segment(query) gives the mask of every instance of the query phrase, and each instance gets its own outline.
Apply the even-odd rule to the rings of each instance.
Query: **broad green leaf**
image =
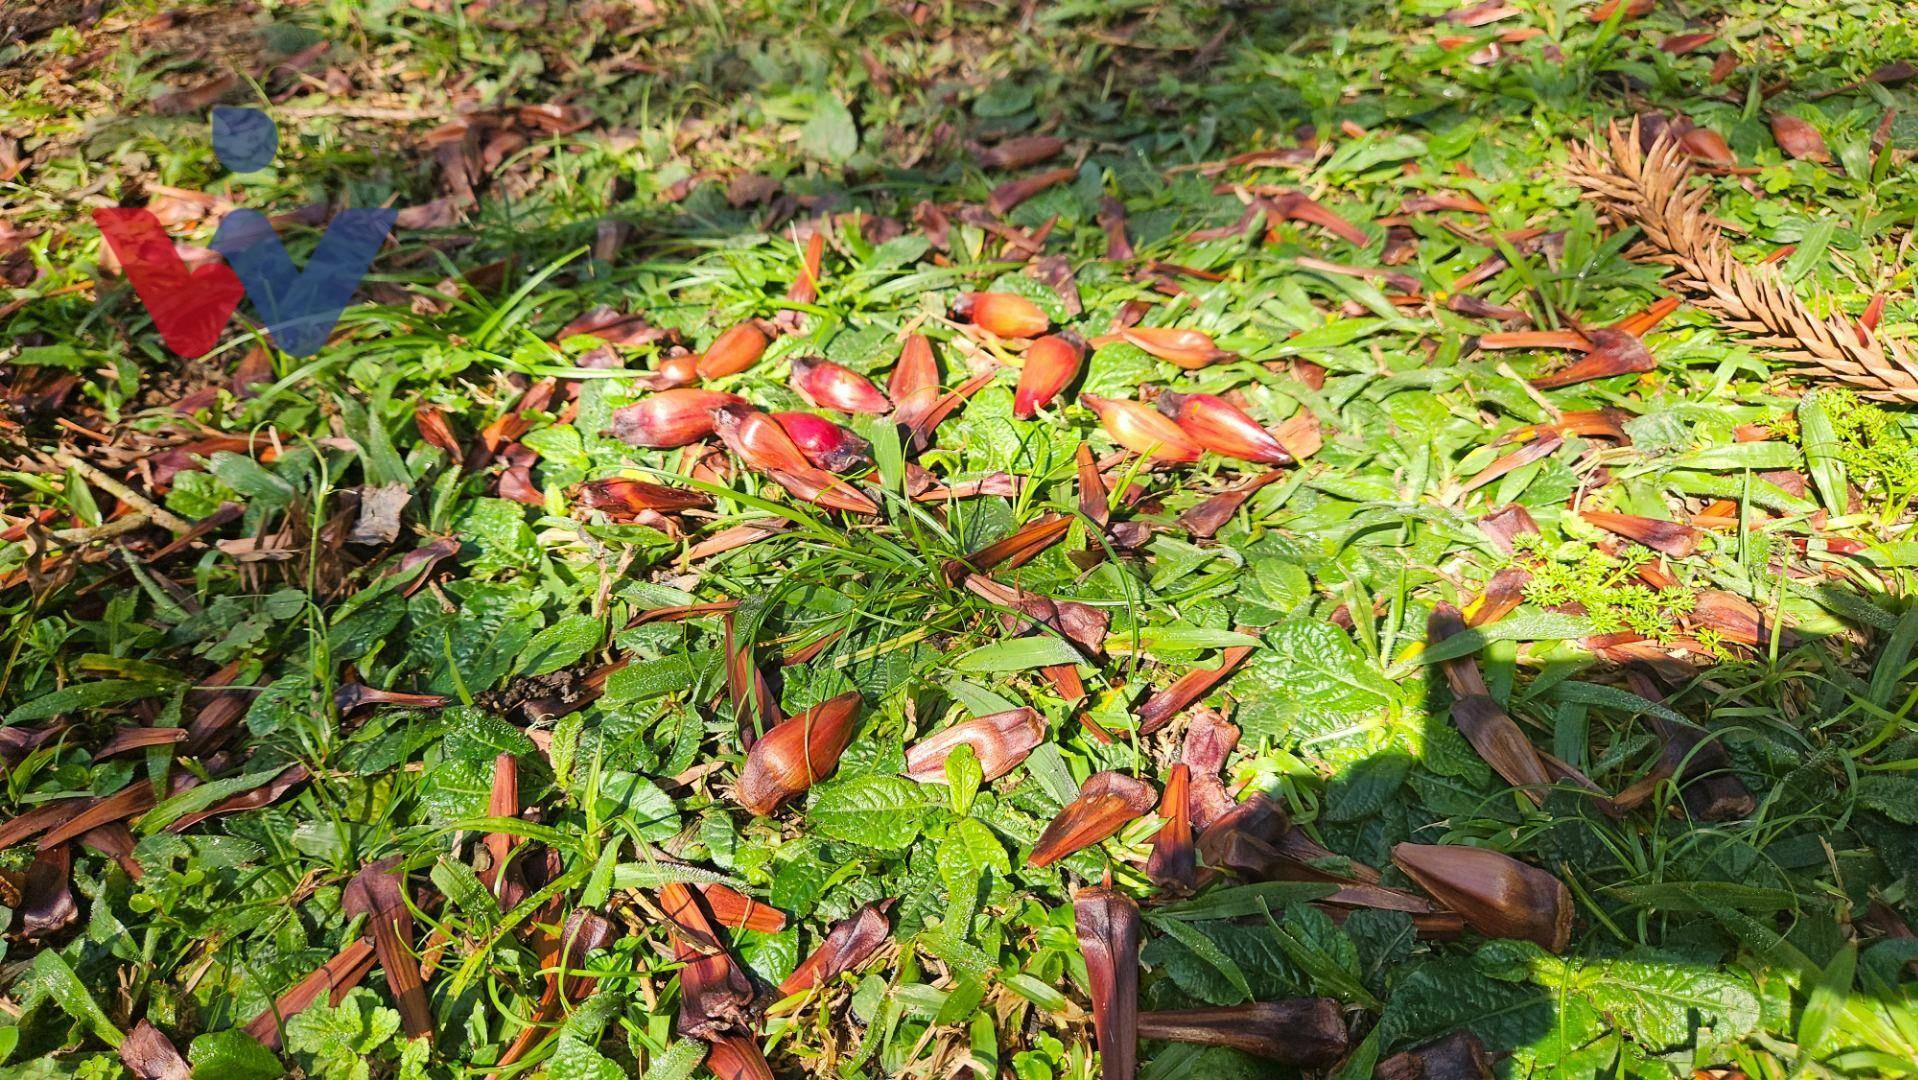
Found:
[[[607,677],[602,700],[608,705],[647,700],[669,694],[686,691],[697,685],[708,673],[717,671],[723,658],[718,649],[693,653],[675,654],[651,660],[635,661],[613,672]]]
[[[1057,665],[1078,663],[1083,659],[1074,647],[1062,638],[1049,635],[1040,635],[995,642],[975,649],[958,658],[952,665],[955,670],[979,673],[1010,672]]]
[[[1416,656],[1420,663],[1431,664],[1470,655],[1481,650],[1489,643],[1499,641],[1561,640],[1582,638],[1595,633],[1594,624],[1587,618],[1555,612],[1541,611],[1517,614],[1486,625],[1465,630],[1421,650]]]
[[[835,163],[844,163],[859,149],[859,131],[850,112],[839,97],[830,93],[820,93],[815,99],[813,115],[800,132],[800,146],[808,154]]]
[[[229,1029],[196,1036],[189,1047],[187,1056],[192,1068],[193,1080],[276,1080],[286,1072],[278,1058],[253,1037],[238,1029]]]
[[[527,644],[521,659],[521,673],[530,676],[547,674],[577,662],[600,643],[603,633],[602,622],[590,616],[577,614],[565,617],[536,633]]]
[[[1331,730],[1360,718],[1382,712],[1397,699],[1395,688],[1343,630],[1332,624],[1294,616],[1267,630],[1267,649],[1258,652],[1227,685],[1242,704],[1236,718],[1249,739],[1280,735],[1297,722],[1314,734]]]
[[[823,835],[874,848],[898,851],[911,843],[918,835],[927,814],[941,795],[935,787],[930,795],[925,787],[899,777],[870,774],[823,785],[806,813],[806,820]]]
[[[23,704],[10,711],[5,718],[5,725],[23,724],[108,705],[120,704],[164,695],[170,689],[166,684],[143,681],[111,679],[70,685]]]
[[[1851,992],[1857,957],[1857,943],[1849,940],[1810,984],[1808,997],[1797,1028],[1796,1042],[1814,1054],[1821,1054],[1829,1049],[1827,1042],[1836,1026]]]
[[[695,1039],[686,1038],[677,1040],[663,1053],[652,1059],[642,1076],[642,1080],[689,1080],[706,1058],[709,1051],[707,1046]]]
[[[45,948],[36,955],[14,990],[26,1005],[30,1005],[43,998],[49,998],[73,1019],[87,1026],[95,1036],[110,1046],[118,1048],[124,1037],[97,1003],[87,987],[62,955],[52,948]]]
[[[1860,777],[1852,790],[1859,804],[1879,812],[1904,825],[1918,825],[1918,778],[1877,773]]]
[[[1190,926],[1177,920],[1148,916],[1147,921],[1182,944],[1194,955],[1217,971],[1236,992],[1236,997],[1230,1000],[1217,1000],[1217,1004],[1230,1005],[1249,1000],[1253,997],[1253,992],[1243,972],[1235,961],[1202,933]]]

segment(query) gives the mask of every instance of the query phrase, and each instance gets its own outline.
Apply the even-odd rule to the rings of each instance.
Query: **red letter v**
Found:
[[[210,351],[243,296],[243,287],[236,274],[222,261],[189,272],[158,219],[148,210],[139,208],[106,208],[94,210],[92,215],[168,347],[182,357],[195,358]]]

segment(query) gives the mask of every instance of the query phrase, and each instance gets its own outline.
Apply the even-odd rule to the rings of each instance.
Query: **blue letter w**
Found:
[[[268,219],[255,210],[235,210],[222,221],[211,244],[243,282],[247,296],[279,347],[291,356],[302,357],[315,353],[324,345],[336,321],[356,290],[394,224],[396,209],[343,209],[334,218],[303,272],[296,268]]]

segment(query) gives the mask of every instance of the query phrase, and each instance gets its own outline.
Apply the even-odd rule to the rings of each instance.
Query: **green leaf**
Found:
[[[901,850],[918,836],[926,814],[933,806],[924,787],[899,777],[870,774],[823,785],[806,814],[807,820],[824,835],[881,850]]]
[[[973,887],[989,873],[996,873],[1001,879],[1011,874],[1010,858],[1003,844],[990,828],[973,819],[966,818],[954,822],[948,829],[938,848],[937,857],[938,870],[949,891]]]
[[[602,775],[599,788],[598,816],[602,819],[618,819],[642,840],[663,841],[677,834],[680,828],[680,816],[676,804],[657,784],[639,774],[609,770]]]
[[[1666,706],[1620,688],[1568,679],[1553,685],[1549,691],[1551,696],[1559,701],[1615,709],[1631,715],[1653,715],[1669,722],[1690,726],[1690,720]]]
[[[220,480],[255,506],[278,509],[291,503],[297,492],[290,483],[249,456],[220,450],[210,456],[208,470]]]
[[[284,764],[275,767],[202,783],[165,799],[141,816],[135,824],[140,832],[148,834],[157,832],[181,817],[205,808],[230,796],[257,788],[275,779],[290,766]]]
[[[285,1031],[286,1047],[294,1052],[313,1054],[326,1075],[347,1075],[363,1080],[369,1074],[368,1056],[391,1040],[400,1028],[400,1017],[396,1010],[382,1006],[373,992],[363,987],[355,987],[335,1007],[319,1001],[287,1021]]]
[[[1821,502],[1830,514],[1840,516],[1846,513],[1848,488],[1845,466],[1840,454],[1840,441],[1826,404],[1826,394],[1812,393],[1801,398],[1797,413],[1800,438],[1808,468]]]
[[[20,705],[6,715],[4,724],[11,725],[48,719],[68,713],[109,705],[145,699],[164,695],[170,689],[166,684],[146,681],[112,679],[70,685]]]
[[[1914,647],[1918,647],[1918,604],[1911,604],[1902,614],[1886,639],[1874,663],[1867,696],[1876,705],[1889,710],[1900,691],[1900,683],[1906,673]]]
[[[303,672],[296,672],[281,677],[268,684],[254,699],[248,707],[246,722],[249,731],[257,736],[271,735],[291,725],[297,725],[301,719],[325,707],[320,704],[318,688],[309,675]]]
[[[563,618],[533,635],[521,657],[521,674],[532,676],[544,675],[576,663],[600,643],[604,630],[601,620],[582,614],[575,614]]]
[[[655,1057],[642,1075],[642,1080],[689,1080],[706,1058],[709,1051],[706,1045],[694,1039],[680,1039],[672,1044],[665,1052]]]
[[[1264,913],[1282,949],[1293,964],[1309,976],[1320,990],[1371,1009],[1380,1008],[1380,1002],[1359,982],[1359,958],[1356,946],[1324,912],[1307,904],[1297,904],[1287,909],[1283,922],[1273,919],[1268,908]]]
[[[1431,664],[1474,654],[1491,642],[1502,641],[1564,640],[1582,638],[1596,633],[1591,619],[1557,612],[1541,611],[1514,615],[1485,626],[1475,627],[1455,634],[1422,650],[1417,657],[1420,663]]]
[[[1852,789],[1858,804],[1883,814],[1904,825],[1918,824],[1918,778],[1877,773],[1861,776]]]
[[[1040,785],[1056,804],[1063,806],[1077,797],[1079,785],[1073,778],[1069,767],[1057,745],[1049,742],[1039,745],[1028,758],[1026,768],[1038,781]]]
[[[551,1080],[624,1080],[625,1074],[618,1064],[604,1055],[584,1040],[573,1037],[561,1037],[557,1041],[555,1050],[546,1067],[546,1076]]]
[[[983,769],[973,748],[968,744],[961,744],[953,749],[944,763],[944,773],[947,781],[950,805],[954,815],[963,815],[968,812],[983,780]]]
[[[1850,994],[1857,960],[1857,942],[1848,940],[1810,985],[1808,997],[1797,1028],[1796,1042],[1811,1053],[1820,1056],[1831,1049],[1828,1043]]]
[[[1463,958],[1423,963],[1411,971],[1394,987],[1377,1024],[1386,1051],[1427,1041],[1463,1028],[1479,1035],[1493,1051],[1529,1043],[1540,1032],[1549,1029],[1556,1011],[1555,994],[1530,983],[1489,978]]]
[[[822,92],[815,99],[812,115],[800,132],[800,147],[805,153],[836,164],[845,162],[857,152],[859,145],[859,132],[852,116],[844,102],[835,94]]]
[[[1760,1014],[1758,998],[1745,982],[1727,973],[1703,968],[1686,960],[1661,956],[1647,949],[1632,959],[1594,961],[1576,972],[1576,980],[1563,985],[1583,991],[1596,1011],[1612,1019],[1625,1032],[1652,1051],[1669,1050],[1689,1043],[1700,1024],[1711,1026],[1718,1037],[1736,1039],[1756,1029]]]
[[[1781,440],[1769,440],[1715,446],[1687,453],[1674,460],[1668,467],[1706,472],[1749,470],[1765,471],[1796,468],[1800,463],[1801,454],[1797,447]]]
[[[1161,918],[1155,914],[1148,917],[1147,921],[1185,946],[1193,954],[1223,976],[1238,995],[1230,1000],[1218,1000],[1216,1004],[1231,1005],[1253,999],[1253,991],[1239,965],[1201,932],[1178,920]]]
[[[116,1049],[124,1038],[93,998],[86,986],[61,954],[48,947],[36,955],[15,990],[28,1007],[43,997],[50,998],[72,1018],[90,1028],[95,1036]]]
[[[611,673],[607,678],[602,701],[608,705],[647,700],[673,693],[687,691],[700,683],[709,672],[716,672],[723,658],[719,650],[706,650],[692,653],[677,653],[656,659],[634,662]]]
[[[1159,909],[1155,914],[1160,918],[1193,921],[1200,921],[1235,918],[1261,914],[1270,906],[1282,908],[1322,898],[1336,892],[1338,887],[1329,883],[1276,881],[1207,890],[1204,895]]]
[[[496,759],[501,753],[522,756],[534,754],[537,748],[525,734],[491,713],[473,707],[455,707],[444,711],[448,731],[441,742],[439,763],[425,771],[419,792],[429,820],[436,825],[483,815],[490,801]]]
[[[251,1036],[239,1029],[228,1029],[201,1035],[193,1039],[187,1052],[194,1080],[276,1080],[286,1072],[275,1054]]]
[[[671,883],[692,884],[724,884],[737,888],[742,884],[738,879],[720,872],[672,863],[619,863],[614,866],[610,881],[614,889],[648,889]]]
[[[1664,912],[1713,912],[1725,910],[1767,912],[1789,910],[1799,906],[1804,899],[1789,891],[1729,882],[1683,882],[1615,886],[1607,889],[1605,894],[1631,905]]]
[[[1228,630],[1179,624],[1170,626],[1148,628],[1141,633],[1142,644],[1150,651],[1189,652],[1210,649],[1243,646],[1257,647],[1261,640],[1254,636]]]
[[[1427,143],[1422,139],[1409,134],[1369,134],[1363,138],[1340,142],[1338,150],[1319,168],[1322,173],[1328,175],[1355,175],[1376,167],[1394,162],[1419,158],[1425,154]]]
[[[515,501],[493,498],[478,498],[469,503],[454,525],[455,535],[472,544],[477,552],[470,569],[477,576],[487,576],[505,569],[529,566],[539,558],[540,551],[536,536],[525,520],[525,507]]]
[[[952,666],[955,670],[979,673],[1009,672],[1057,665],[1078,663],[1082,658],[1076,649],[1065,640],[1048,634],[1000,641],[977,648],[959,658]]]
[[[1247,988],[1253,1001],[1303,995],[1310,986],[1286,957],[1268,926],[1218,921],[1180,924],[1191,933],[1199,934],[1243,976],[1244,987],[1222,971],[1218,956],[1203,956],[1172,930],[1148,942],[1141,956],[1150,967],[1164,970],[1181,991],[1205,1004],[1224,1005],[1242,1001]]]
[[[1260,736],[1278,736],[1297,724],[1314,733],[1333,730],[1359,718],[1382,712],[1396,700],[1396,689],[1344,631],[1333,624],[1294,616],[1267,630],[1267,644],[1229,684],[1242,703],[1237,718],[1249,741]]]

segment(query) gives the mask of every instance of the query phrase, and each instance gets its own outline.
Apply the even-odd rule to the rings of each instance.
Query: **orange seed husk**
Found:
[[[847,692],[778,723],[753,745],[749,752],[736,789],[737,802],[752,813],[763,816],[773,814],[784,802],[806,790],[820,778],[832,772],[850,739],[862,703],[858,692]]]

